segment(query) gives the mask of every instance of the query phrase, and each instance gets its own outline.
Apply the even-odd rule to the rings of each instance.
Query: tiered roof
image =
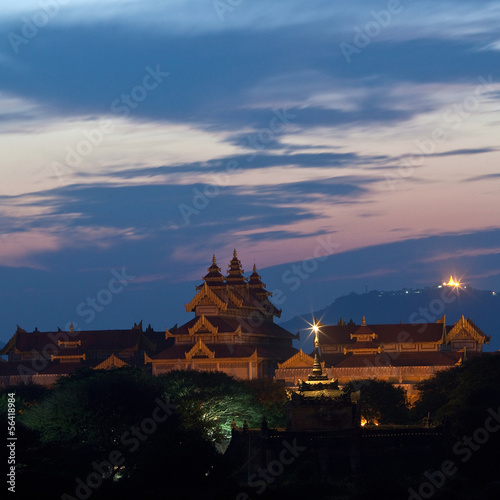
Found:
[[[272,294],[265,289],[265,285],[262,281],[255,264],[252,273],[249,278],[245,277],[241,262],[238,258],[236,249],[234,249],[232,258],[228,267],[228,275],[224,277],[216,262],[215,254],[213,255],[212,264],[208,269],[208,273],[203,278],[204,282],[195,288],[199,291],[190,302],[185,304],[186,312],[195,311],[198,305],[204,305],[211,304],[217,307],[220,315],[232,316],[240,314],[247,317],[251,311],[258,311],[269,319],[275,316],[279,317],[282,313],[268,300]]]
[[[212,265],[207,268],[208,272],[203,278],[204,282],[209,286],[224,286],[225,284],[224,277],[221,273],[221,269],[217,266],[216,259],[214,253],[212,261]],[[197,288],[201,288],[202,284]]]
[[[249,278],[248,284],[250,289],[254,292],[256,296],[266,297],[272,295],[270,291],[269,293],[265,288],[266,285],[261,281],[261,276],[257,272],[257,268],[254,262],[253,271]]]
[[[247,281],[243,274],[243,269],[240,261],[237,257],[237,253],[235,248],[233,252],[233,257],[229,265],[228,270],[228,274],[226,278],[226,283],[231,286],[238,285],[246,285]]]

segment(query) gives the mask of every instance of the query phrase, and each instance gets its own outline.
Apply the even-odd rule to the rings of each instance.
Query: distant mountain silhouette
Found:
[[[486,335],[491,336],[491,344],[484,346],[487,351],[500,349],[500,335],[497,331],[498,325],[498,312],[500,308],[500,294],[490,291],[477,290],[467,286],[458,290],[450,287],[436,286],[422,289],[404,289],[396,291],[381,291],[373,290],[363,294],[352,293],[337,298],[328,306],[311,314],[298,315],[280,325],[292,332],[301,331],[301,343],[296,347],[301,347],[307,352],[312,350],[312,340],[310,335],[306,340],[308,323],[312,323],[313,316],[326,324],[336,324],[341,317],[346,323],[351,319],[357,324],[361,324],[362,316],[366,317],[366,324],[435,322],[446,314],[446,324],[453,324],[462,316],[469,317]]]

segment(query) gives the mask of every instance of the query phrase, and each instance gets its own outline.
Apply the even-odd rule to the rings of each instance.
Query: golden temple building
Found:
[[[157,352],[163,341],[162,334],[149,328],[143,331],[142,321],[129,329],[81,331],[73,328],[73,324],[67,332],[60,329],[50,332],[33,331],[29,332],[18,326],[16,332],[4,347],[0,350],[0,354],[8,356],[8,361],[0,363],[0,387],[6,387],[24,383],[31,383],[47,386],[53,385],[60,376],[65,376],[80,368],[109,369],[127,366],[144,366],[144,356]]]
[[[190,302],[185,304],[186,313],[194,313],[194,317],[178,328],[166,331],[165,338],[168,344],[163,351],[151,357],[147,357],[146,362],[151,363],[153,375],[158,375],[174,369],[188,369],[214,371],[221,371],[241,379],[273,378],[276,366],[298,352],[291,344],[296,336],[274,323],[274,317],[279,317],[281,313],[272,303],[269,298],[272,294],[266,290],[255,265],[249,277],[245,277],[241,263],[235,249],[226,276],[222,274],[214,256],[202,283],[196,287],[197,292]]]
[[[364,317],[361,324],[326,325],[315,321],[316,339],[321,356],[322,368],[330,379],[337,379],[340,385],[344,385],[353,380],[372,379],[385,380],[405,389],[411,400],[417,396],[415,384],[430,377],[438,371],[462,364],[469,358],[479,355],[485,345],[491,340],[469,319],[462,317],[452,325],[446,325],[445,315],[435,323],[405,324],[378,324],[368,325]],[[313,366],[314,358],[301,351],[279,365],[274,378],[283,380],[290,386],[296,386],[299,380],[305,378]]]

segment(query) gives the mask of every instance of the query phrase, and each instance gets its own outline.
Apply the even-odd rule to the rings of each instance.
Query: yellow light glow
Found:
[[[308,328],[310,331],[309,335],[314,334],[316,338],[319,331],[319,327],[317,322],[316,324],[316,319],[313,319],[313,323],[311,323],[307,322],[307,323],[309,326],[309,328]]]
[[[461,283],[460,280],[455,280],[451,275],[448,283],[444,282],[443,281],[443,286],[447,286],[452,287],[459,288],[461,287]]]
[[[365,426],[367,424],[367,420],[366,419],[362,417],[361,420],[361,426]]]
[[[308,330],[310,330],[310,331],[307,335],[308,339],[312,333],[314,336],[314,346],[315,348],[319,348],[319,341],[318,334],[320,331],[321,318],[317,321],[313,316],[313,321],[312,323],[306,322],[309,326]]]

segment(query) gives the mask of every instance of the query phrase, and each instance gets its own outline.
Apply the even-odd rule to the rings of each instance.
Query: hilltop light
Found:
[[[451,275],[448,283],[444,282],[443,281],[443,286],[453,287],[455,288],[459,288],[461,287],[461,283],[460,280],[455,280]]]

